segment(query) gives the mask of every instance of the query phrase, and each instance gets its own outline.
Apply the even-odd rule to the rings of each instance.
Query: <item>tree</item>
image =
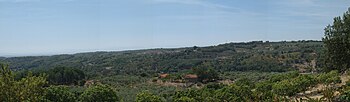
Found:
[[[9,69],[8,65],[2,64],[0,62],[0,68],[1,66],[0,73],[0,102],[35,102],[42,101],[43,99],[43,95],[45,94],[43,86],[47,83],[45,78],[44,75],[38,76],[32,76],[32,74],[30,72],[27,77],[20,79],[22,80],[17,81],[14,79],[15,77],[11,70]]]
[[[57,67],[53,69],[52,69],[47,72],[49,76],[48,75],[48,79],[51,84],[62,85],[66,85],[79,84],[79,80],[80,81],[84,79],[85,79],[85,73],[79,69],[67,67]]]
[[[115,90],[111,87],[107,85],[97,84],[97,85],[89,87],[88,89],[84,91],[82,95],[80,97],[80,101],[87,102],[115,102],[120,101],[120,99],[117,95]]]
[[[213,67],[207,63],[203,63],[205,64],[198,66],[200,67],[192,68],[193,73],[194,73],[198,76],[198,80],[202,82],[210,82],[215,80],[219,78],[219,73],[216,71],[215,71]]]
[[[45,99],[46,101],[57,102],[74,102],[76,99],[76,97],[74,93],[68,90],[70,89],[66,86],[51,86],[47,88],[46,87],[46,92]]]
[[[158,96],[151,93],[147,91],[143,91],[143,92],[137,94],[136,98],[136,102],[163,102],[161,98],[161,97]]]
[[[342,72],[350,68],[350,19],[350,7],[348,11],[344,13],[343,17],[335,17],[332,25],[328,25],[325,29],[325,34],[323,39],[325,49],[326,59],[325,63],[326,67],[325,71],[338,70]]]

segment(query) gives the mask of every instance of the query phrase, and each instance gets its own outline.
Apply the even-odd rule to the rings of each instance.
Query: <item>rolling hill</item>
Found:
[[[190,69],[205,64],[215,68],[218,72],[231,71],[250,71],[273,72],[281,72],[293,70],[309,71],[313,68],[323,67],[320,63],[322,54],[323,43],[320,41],[290,41],[274,42],[252,41],[253,42],[235,43],[229,43],[205,47],[192,47],[169,49],[157,49],[141,50],[112,52],[99,52],[81,53],[68,55],[40,56],[17,57],[1,58],[0,59],[2,61],[10,64],[11,69],[15,70],[28,69],[49,69],[58,66],[65,66],[69,67],[80,68],[88,72],[100,74],[138,74],[146,72],[147,73],[172,73]]]

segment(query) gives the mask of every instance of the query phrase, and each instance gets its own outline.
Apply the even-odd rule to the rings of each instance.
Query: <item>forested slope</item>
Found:
[[[49,69],[58,66],[63,66],[67,67],[80,68],[88,72],[96,72],[100,74],[139,74],[144,72],[151,73],[158,73],[162,72],[169,73],[190,69],[205,64],[215,68],[218,72],[229,71],[252,71],[275,72],[281,72],[299,69],[309,70],[313,67],[320,67],[319,62],[323,59],[320,59],[323,43],[319,41],[292,41],[272,42],[252,41],[254,42],[240,43],[228,43],[215,46],[201,47],[192,47],[172,49],[155,49],[130,51],[112,52],[99,52],[83,53],[68,55],[40,56],[32,57],[13,57],[0,59],[2,62],[6,62],[11,65],[11,69],[17,70],[24,69],[33,69],[40,68]]]

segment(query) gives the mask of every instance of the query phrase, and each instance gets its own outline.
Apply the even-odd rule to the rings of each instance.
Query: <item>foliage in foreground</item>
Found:
[[[229,101],[236,102],[252,102],[257,101],[268,102],[275,101],[273,102],[284,101],[292,101],[294,96],[305,91],[318,84],[331,85],[338,83],[340,79],[337,71],[332,71],[328,73],[306,75],[293,72],[285,74],[276,75],[269,79],[268,80],[255,83],[247,79],[242,79],[235,82],[234,84],[226,85],[216,83],[212,84],[209,84],[203,88],[199,89],[188,89],[183,91],[179,91],[175,92],[172,96],[172,101],[177,102],[231,102]],[[330,100],[336,100],[334,95],[329,93],[334,93],[333,89],[325,89],[322,94],[325,96],[323,99]],[[316,100],[314,99],[309,99],[308,101]]]
[[[72,102],[76,101],[89,102],[115,102],[121,100],[117,95],[115,90],[111,87],[107,85],[98,84],[90,87],[85,90],[82,94],[72,92],[68,86],[55,86],[45,87],[47,83],[45,75],[37,76],[33,76],[29,72],[28,76],[19,80],[15,80],[15,76],[11,70],[9,69],[8,65],[2,64],[0,62],[0,102],[42,102],[40,101],[47,102]]]
[[[14,80],[14,75],[7,65],[3,64],[0,64],[1,69],[0,70],[0,102],[23,102],[27,101],[32,102],[36,102],[40,101],[44,99],[44,90],[42,87],[47,83],[45,77],[43,76],[33,76],[30,74],[26,77],[18,81]]]

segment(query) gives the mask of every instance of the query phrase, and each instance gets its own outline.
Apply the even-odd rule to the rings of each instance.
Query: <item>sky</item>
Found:
[[[169,48],[214,45],[231,42],[243,42],[260,40],[265,41],[302,40],[321,40],[325,26],[332,23],[334,17],[342,15],[350,6],[350,0],[0,0],[0,56],[27,56],[38,55],[69,54],[82,52],[105,51],[114,51],[157,48]]]

